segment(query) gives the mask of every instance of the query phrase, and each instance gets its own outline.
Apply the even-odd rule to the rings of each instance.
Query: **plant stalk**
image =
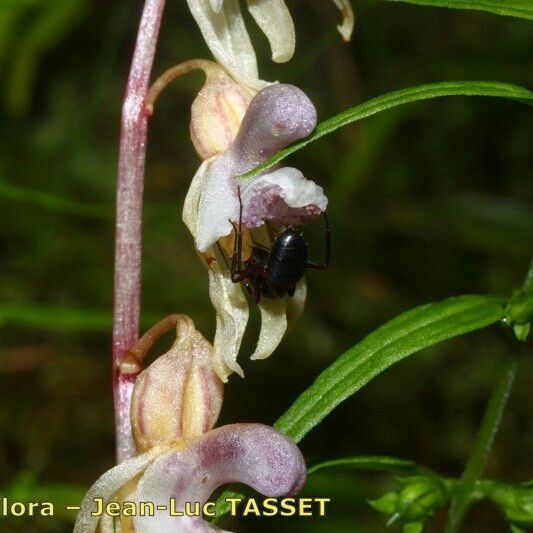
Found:
[[[516,373],[517,365],[516,359],[510,357],[505,363],[500,376],[493,390],[485,412],[483,420],[472,451],[461,479],[452,498],[447,524],[446,533],[457,533],[460,529],[462,521],[472,501],[479,480],[483,473],[498,430],[502,419],[503,412],[510,394]]]
[[[148,114],[145,110],[144,101],[149,85],[153,61],[156,49],[165,0],[146,0],[143,8],[122,109],[120,145],[117,184],[114,283],[113,353],[113,384],[116,438],[116,450],[117,462],[121,462],[135,454],[130,421],[130,407],[133,385],[140,368],[121,365],[125,355],[138,339],[140,310],[141,270],[141,241],[142,209]]]

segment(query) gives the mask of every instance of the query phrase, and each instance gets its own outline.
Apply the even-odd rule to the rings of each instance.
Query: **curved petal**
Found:
[[[303,486],[306,476],[306,469],[302,454],[292,441],[272,428],[259,424],[233,424],[213,430],[199,438],[184,451],[172,451],[164,454],[148,467],[139,482],[135,496],[136,501],[151,501],[158,505],[168,505],[173,498],[176,510],[184,510],[187,502],[198,502],[202,505],[218,487],[229,482],[243,482],[266,496],[275,497],[296,494]],[[153,517],[136,516],[134,520],[137,533],[155,533],[199,531],[215,531],[204,527],[213,527],[199,522],[200,518],[170,516],[168,512],[159,512]]]
[[[74,526],[73,533],[90,533],[96,530],[100,517],[92,515],[96,508],[95,498],[102,498],[103,502],[108,502],[119,489],[145,469],[161,452],[161,448],[155,448],[143,454],[123,462],[106,472],[90,487],[83,500]]]
[[[258,90],[269,84],[258,79],[257,63],[255,53],[243,20],[238,0],[225,0],[221,2],[213,0],[187,0],[191,12],[196,21],[209,48],[218,62],[239,81],[252,88]]]
[[[239,206],[237,192],[237,185],[231,175],[239,172],[233,162],[223,155],[214,161],[206,171],[203,186],[200,192],[200,197],[196,217],[197,222],[193,233],[197,250],[204,253],[221,237],[229,235],[233,229],[231,221],[238,220]]]
[[[220,158],[213,160],[204,161],[198,170],[193,179],[185,200],[183,211],[183,219],[189,230],[195,239],[197,248],[205,254],[201,256],[207,267],[209,279],[209,295],[216,312],[216,331],[213,346],[213,367],[222,381],[226,382],[229,375],[234,371],[244,377],[243,371],[236,361],[248,319],[248,304],[239,284],[233,283],[225,264],[225,260],[214,247],[204,246],[204,242],[209,241],[210,231],[218,228],[225,223],[232,229],[231,223],[225,218],[224,209],[219,200],[210,209],[201,210],[199,205],[212,166],[219,165]],[[208,217],[206,221],[201,218],[202,214]],[[220,236],[216,236],[213,240],[213,244]],[[219,193],[224,196],[224,190]]]
[[[293,85],[280,83],[268,86],[255,95],[251,102],[243,119],[237,136],[228,151],[228,157],[240,165],[239,172],[234,176],[252,169],[260,163],[265,161],[290,144],[311,134],[317,124],[317,110],[307,95],[300,89]]]
[[[296,285],[295,292],[292,297],[286,297],[280,300],[262,299],[259,304],[261,315],[261,328],[256,349],[250,359],[255,360],[268,358],[276,349],[286,333],[290,332],[296,322],[302,314],[305,305],[307,290],[305,278],[302,278]]]
[[[350,0],[333,0],[337,8],[341,11],[343,18],[342,24],[338,25],[337,28],[343,39],[346,42],[350,41],[353,32],[354,24],[354,15]]]
[[[202,191],[205,186],[208,171],[213,160],[204,160],[196,172],[192,180],[185,198],[182,213],[182,218],[185,224],[192,235],[195,236],[197,232],[199,205]]]
[[[287,320],[288,324],[287,331],[290,332],[302,314],[304,309],[307,293],[307,287],[305,277],[297,283],[293,297],[290,298],[287,307]]]
[[[288,61],[292,58],[295,48],[295,31],[293,21],[290,12],[285,4],[284,0],[247,0],[249,12],[268,39],[272,50],[272,61],[279,63],[283,63]]]
[[[281,341],[287,329],[287,322],[286,309],[287,303],[285,298],[277,300],[262,298],[259,304],[261,316],[261,327],[257,344],[255,351],[251,356],[251,360],[258,360],[268,358],[275,350]]]
[[[213,347],[213,367],[222,381],[226,382],[230,373],[235,372],[244,377],[243,370],[236,361],[248,319],[249,312],[248,303],[239,283],[233,283],[227,268],[222,267],[219,262],[224,260],[216,251],[217,261],[209,270],[209,292],[212,303],[216,311],[216,332]]]
[[[298,169],[288,167],[284,167],[250,180],[242,180],[241,191],[242,202],[244,207],[243,214],[243,223],[248,227],[257,227],[263,224],[266,219],[284,225],[304,223],[324,212],[327,206],[327,198],[324,194],[323,189],[312,181],[306,179]]]

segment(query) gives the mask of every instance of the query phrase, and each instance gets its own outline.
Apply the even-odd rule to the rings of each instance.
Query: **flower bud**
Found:
[[[526,483],[518,485],[512,485],[495,481],[487,481],[488,486],[485,491],[491,500],[498,505],[508,520],[517,527],[533,526],[533,482]]]
[[[398,495],[396,510],[401,515],[403,520],[409,522],[423,520],[432,515],[436,509],[443,505],[446,500],[446,496],[443,485],[437,481],[429,478],[421,477],[406,478],[407,483]]]
[[[133,392],[131,407],[132,428],[138,451],[142,452],[158,445],[176,444],[181,440],[198,436],[212,429],[218,417],[222,403],[222,383],[211,367],[211,359],[212,345],[195,329],[192,319],[183,315],[177,315],[176,328],[177,332],[176,339],[170,350],[156,360],[137,377]]]
[[[416,522],[422,522],[434,513],[436,509],[445,504],[449,496],[445,484],[439,480],[423,476],[414,476],[405,478],[399,480],[403,487],[397,492],[388,493],[378,499],[369,502],[373,508],[382,513],[390,515],[388,526],[400,520],[404,524]]]
[[[196,150],[203,160],[226,151],[234,139],[239,129],[241,122],[253,96],[226,74],[220,67],[213,63],[210,68],[205,67],[206,81],[192,104],[190,129],[191,139]]]

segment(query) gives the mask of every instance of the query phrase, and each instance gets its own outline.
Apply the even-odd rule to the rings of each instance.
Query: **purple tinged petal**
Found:
[[[316,126],[317,120],[316,108],[304,92],[297,87],[287,84],[275,84],[267,87],[259,92],[252,100],[243,119],[237,136],[229,151],[228,155],[240,169],[238,173],[243,173],[269,158],[293,142],[306,137],[310,135]]]
[[[209,472],[212,477],[212,482],[215,489],[222,484],[236,481],[247,484],[265,496],[274,497],[296,494],[301,490],[306,478],[306,468],[302,454],[294,442],[271,427],[259,424],[232,424],[214,430],[204,436],[191,448],[196,454],[200,468]]]
[[[258,227],[264,224],[265,219],[284,224],[303,224],[316,217],[326,209],[328,201],[321,188],[311,180],[307,180],[299,170],[291,167],[283,167],[274,171],[260,176],[252,180],[243,180],[241,187],[241,196],[243,203],[243,224],[249,228]]]
[[[184,450],[165,453],[150,465],[139,482],[135,496],[136,501],[152,501],[157,505],[168,505],[171,498],[175,499],[176,510],[184,510],[187,502],[205,503],[214,490],[226,483],[237,482],[245,483],[269,498],[297,494],[306,480],[306,469],[303,457],[297,446],[288,438],[270,427],[259,424],[234,424],[215,429],[200,437]],[[162,512],[153,517],[135,517],[136,531],[143,533],[181,531],[206,531],[200,523],[191,518],[170,516],[168,512]]]

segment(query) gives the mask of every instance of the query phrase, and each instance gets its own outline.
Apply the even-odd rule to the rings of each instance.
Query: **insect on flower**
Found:
[[[242,282],[253,300],[257,305],[262,297],[277,299],[281,298],[287,294],[292,297],[295,291],[296,285],[303,277],[307,268],[323,270],[329,268],[330,258],[330,237],[331,233],[326,213],[323,212],[325,227],[325,262],[321,264],[308,261],[307,244],[302,234],[292,225],[286,226],[277,236],[273,236],[272,227],[268,225],[270,241],[270,248],[254,242],[252,246],[251,255],[243,264],[242,253],[242,213],[243,209],[240,188],[238,188],[239,210],[239,227],[234,226],[235,236],[231,268],[231,280],[235,283]]]

